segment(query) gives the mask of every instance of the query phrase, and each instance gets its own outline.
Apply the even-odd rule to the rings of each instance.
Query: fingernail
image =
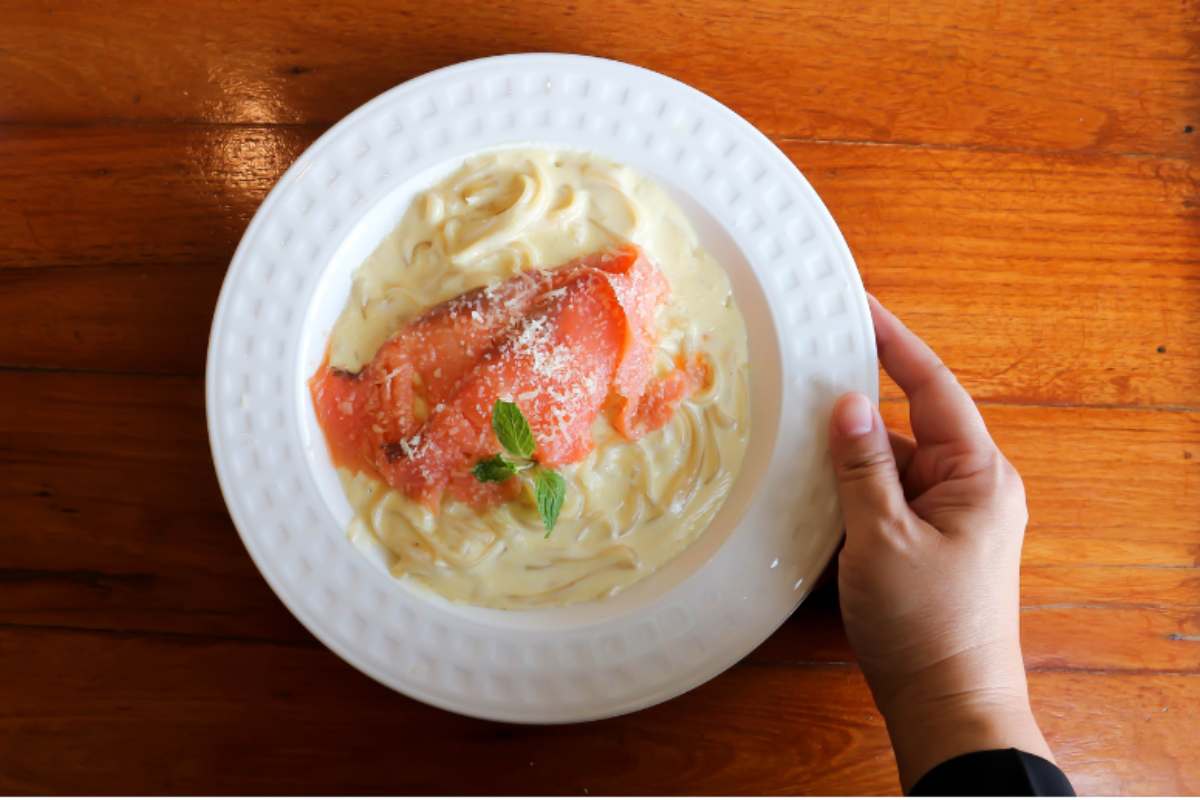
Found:
[[[840,399],[836,412],[836,422],[839,432],[846,437],[860,437],[870,432],[873,426],[874,414],[871,403],[865,395],[858,393],[852,393]]]

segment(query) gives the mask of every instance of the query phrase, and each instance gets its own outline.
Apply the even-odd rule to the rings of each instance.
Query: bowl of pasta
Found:
[[[836,547],[841,523],[825,441],[825,417],[841,391],[877,392],[873,336],[858,270],[831,216],[796,167],[769,140],[729,109],[678,81],[627,64],[582,56],[533,54],[468,61],[404,83],[353,112],[313,144],[281,179],[251,222],[232,261],[214,318],[207,370],[207,410],[214,461],[230,513],[257,567],[293,613],[343,659],[398,691],[453,711],[524,723],[573,721],[629,712],[679,694],[729,667],[774,631],[805,596]]]

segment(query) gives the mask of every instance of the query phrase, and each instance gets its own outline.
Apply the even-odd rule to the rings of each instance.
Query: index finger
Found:
[[[978,449],[994,447],[985,424],[973,400],[933,350],[875,298],[868,295],[875,328],[878,353],[883,367],[909,398],[911,423],[915,439],[921,444],[965,444]]]

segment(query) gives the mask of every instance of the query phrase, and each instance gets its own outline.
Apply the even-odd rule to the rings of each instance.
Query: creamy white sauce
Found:
[[[659,186],[630,169],[581,152],[515,148],[474,157],[441,183],[418,195],[397,226],[355,273],[350,299],[330,335],[331,364],[356,372],[392,333],[423,310],[479,286],[495,283],[531,267],[550,267],[628,240],[641,246],[667,277],[672,295],[659,313],[658,369],[665,373],[679,354],[703,353],[715,368],[713,386],[683,403],[667,426],[633,443],[621,438],[601,416],[594,425],[596,448],[584,461],[560,469],[567,482],[567,496],[557,527],[548,539],[533,503],[526,497],[480,514],[462,503],[444,502],[436,513],[367,475],[339,472],[355,515],[348,529],[352,537],[373,537],[389,552],[394,573],[417,581],[452,600],[499,608],[570,604],[608,596],[653,572],[697,538],[724,503],[742,462],[749,435],[748,363],[745,326],[724,271],[700,245],[685,215]]]

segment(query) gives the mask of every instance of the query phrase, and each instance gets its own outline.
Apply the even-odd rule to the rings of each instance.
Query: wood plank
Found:
[[[195,378],[121,378],[112,376],[0,372],[0,500],[6,509],[0,531],[0,583],[5,587],[0,622],[255,637],[308,643],[312,641],[256,573],[226,513],[208,453],[202,384]]]
[[[1112,669],[1137,674],[1160,671],[1200,674],[1200,609],[1195,605],[1185,609],[1123,608],[1096,603],[1085,606],[1070,604],[1023,607],[1021,615],[1022,644],[1026,665],[1031,668]],[[1121,579],[1123,583],[1136,583],[1141,574],[1134,570],[1127,570]],[[1195,570],[1191,570],[1193,586],[1197,580]]]
[[[141,631],[200,636],[257,638],[312,646],[312,641],[259,579],[224,511],[209,460],[203,417],[203,388],[200,379],[149,376],[0,372],[0,494],[9,524],[0,527],[0,579],[5,585],[0,624]],[[1200,497],[1194,488],[1200,460],[1181,458],[1181,452],[1200,452],[1200,416],[1192,414],[989,406],[987,413],[997,437],[1026,475],[1033,516],[1026,549],[1023,620],[1029,664],[1084,669],[1200,670],[1200,569]],[[761,663],[842,662],[853,660],[837,617],[836,596],[821,590],[753,658]],[[895,423],[900,404],[884,404],[888,419]]]
[[[1055,565],[1031,564],[1027,558],[1022,566],[1022,595],[1027,612],[1043,608],[1064,607],[1091,608],[1113,606],[1133,609],[1148,608],[1186,610],[1200,608],[1200,570],[1195,567],[1164,567],[1146,566],[1131,572],[1128,565],[1115,566],[1067,564]]]
[[[116,791],[121,787],[145,792],[342,793],[617,793],[639,787],[650,794],[710,790],[833,792],[839,785],[882,794],[894,788],[896,779],[885,734],[858,672],[844,668],[808,675],[803,671],[736,671],[681,699],[628,718],[577,726],[525,727],[487,723],[437,711],[378,686],[325,651],[236,643],[148,642],[139,638],[2,631],[0,652],[10,655],[20,648],[22,658],[4,658],[3,685],[28,687],[19,697],[4,695],[6,714],[0,722],[1,788],[6,791]],[[782,712],[799,733],[781,748],[770,724]],[[56,668],[64,657],[90,666],[80,672]]]
[[[252,215],[274,183],[320,132],[320,127],[164,126],[112,126],[77,128],[0,127],[0,267],[193,264],[209,262],[223,270]]]
[[[1063,157],[790,143],[786,150],[822,193],[846,234],[869,286],[932,343],[980,399],[1028,403],[1194,406],[1200,394],[1200,330],[1191,322],[1200,311],[1196,182],[1183,161],[1101,157]],[[220,280],[244,225],[273,182],[316,130],[140,127],[67,130],[22,129],[0,157],[0,365],[197,373],[201,368],[208,327]]]
[[[196,376],[204,373],[209,331],[227,262],[206,265],[65,267],[0,270],[0,367],[30,367],[42,369],[118,370]]]
[[[476,721],[430,709],[375,684],[325,651],[257,643],[148,640],[140,636],[0,630],[0,695],[7,711],[0,723],[0,791],[28,793],[371,793],[528,794],[551,793],[895,793],[897,779],[885,732],[858,671],[852,667],[736,667],[683,698],[622,718],[576,726],[522,727]],[[1030,676],[1035,708],[1065,769],[1082,793],[1185,793],[1200,790],[1200,767],[1196,741],[1178,733],[1200,714],[1200,676],[1124,675],[1049,672]],[[87,669],[65,669],[63,664],[87,664]],[[1139,757],[1127,758],[1133,741]]]
[[[21,3],[8,10],[0,38],[0,94],[7,99],[0,120],[8,122],[91,122],[110,119],[329,124],[374,95],[417,74],[469,58],[515,51],[567,51],[615,57],[671,74],[717,97],[771,135],[846,140],[1195,155],[1198,138],[1186,132],[1200,119],[1194,72],[1195,2],[998,5],[980,0],[896,0],[883,11],[873,3],[771,2],[747,7],[737,0],[691,0],[673,5],[673,14],[634,0],[574,3],[566,8],[547,0],[503,4],[325,1],[299,14],[281,14],[274,6],[215,0],[163,5],[140,0],[122,4],[121,14],[77,2],[55,14]]]
[[[1030,690],[1034,710],[1052,749],[1080,795],[1115,794],[1191,794],[1200,791],[1200,749],[1195,738],[1186,733],[1200,713],[1200,676],[1112,675],[1050,672],[1030,674]]]
[[[1020,403],[1195,406],[1200,393],[1200,332],[1192,322],[1200,311],[1200,261],[1197,256],[1200,233],[1196,184],[1188,162],[952,152],[917,149],[844,147],[820,150],[788,145],[788,153],[814,184],[835,216],[853,251],[868,288],[930,342],[977,398]],[[885,396],[899,396],[894,386],[885,382]]]
[[[1023,552],[1027,565],[1101,564],[1105,565],[1200,566],[1200,414],[1100,408],[1086,409],[985,405],[982,410],[997,442],[1022,475],[1026,488],[1031,520]],[[908,432],[906,403],[893,401],[882,404],[884,419],[891,428]]]
[[[1158,671],[1200,674],[1200,569],[1056,567],[1048,577],[1046,568],[1023,569],[1021,625],[1023,653],[1030,670],[1108,670],[1140,674]],[[758,647],[746,661],[757,664],[780,665],[806,665],[816,663],[856,663],[856,658],[847,641],[838,611],[836,591],[830,585],[812,595],[772,637]],[[1120,597],[1122,591],[1147,598],[1139,604]]]

